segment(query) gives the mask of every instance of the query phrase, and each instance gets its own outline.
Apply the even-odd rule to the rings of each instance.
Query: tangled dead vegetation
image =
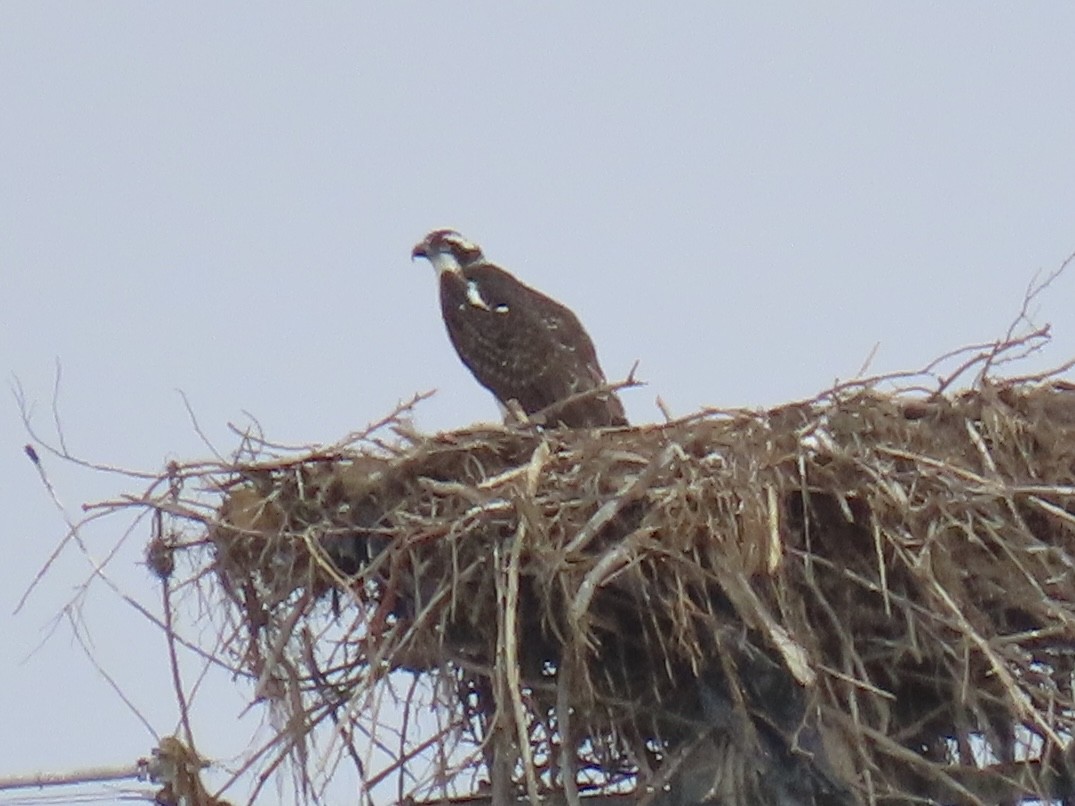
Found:
[[[153,523],[145,561],[159,578],[182,734],[162,753],[160,803],[221,802],[241,775],[254,774],[253,802],[285,761],[294,772],[299,800],[322,801],[329,781],[351,776],[364,803],[737,804],[1015,803],[1034,800],[1075,801],[1075,387],[1062,376],[1075,362],[1038,376],[998,380],[991,369],[1035,350],[1049,336],[1044,329],[1025,338],[951,353],[957,370],[940,379],[933,371],[852,382],[809,400],[769,410],[709,410],[658,425],[602,430],[488,426],[432,435],[414,432],[406,417],[419,398],[334,447],[288,449],[248,433],[233,456],[206,462],[173,463],[142,492],[87,507],[90,519],[132,509]],[[182,679],[183,652],[230,673],[268,709],[275,732],[217,792],[203,786],[189,701],[199,686]],[[974,370],[972,389],[953,394],[956,379]]]
[[[1075,386],[1052,377],[983,382],[964,394],[881,393],[875,384],[856,384],[770,411],[710,411],[666,424],[604,431],[485,427],[427,436],[413,433],[397,415],[341,446],[288,453],[252,439],[227,463],[174,465],[133,503],[158,514],[147,557],[175,601],[194,590],[220,626],[212,657],[251,683],[283,726],[275,742],[253,761],[265,775],[289,756],[314,794],[342,761],[353,766],[365,791],[407,802],[732,804],[999,803],[1075,797],[1071,736],[1075,721]],[[319,726],[331,726],[314,759],[311,742]]]

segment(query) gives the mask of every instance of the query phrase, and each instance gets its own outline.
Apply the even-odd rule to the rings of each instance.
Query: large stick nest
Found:
[[[604,431],[487,427],[423,437],[400,427],[387,445],[372,431],[345,447],[295,454],[271,453],[265,443],[222,465],[174,465],[142,502],[168,514],[150,546],[151,563],[174,589],[183,585],[174,563],[185,558],[192,577],[230,623],[215,651],[286,716],[280,749],[307,763],[304,738],[325,720],[368,787],[395,777],[395,797],[501,802],[519,797],[569,803],[593,795],[602,802],[719,803],[1013,802],[1032,795],[1063,799],[1075,792],[1067,748],[1075,717],[1075,387],[1054,381],[986,385],[958,396],[911,397],[858,389],[764,412],[711,412],[663,425]],[[427,680],[439,715],[436,726],[375,698],[405,671]],[[363,745],[383,750],[377,771]]]

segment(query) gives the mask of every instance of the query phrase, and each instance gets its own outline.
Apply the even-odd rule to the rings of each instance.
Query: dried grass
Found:
[[[413,433],[396,417],[332,450],[287,452],[250,439],[236,458],[218,464],[174,465],[135,504],[161,513],[149,557],[172,592],[196,588],[228,625],[211,654],[247,678],[280,715],[278,742],[255,762],[268,771],[290,755],[313,792],[331,773],[308,756],[308,738],[319,724],[334,723],[333,742],[370,788],[393,786],[397,799],[505,802],[520,796],[566,804],[601,795],[592,802],[719,803],[1015,802],[1024,797],[1062,798],[1074,792],[1069,743],[1075,716],[1075,386],[1046,377],[979,384],[959,395],[881,394],[874,382],[847,386],[813,400],[768,411],[710,411],[662,425],[598,432],[489,426],[430,436]],[[436,724],[407,707],[408,698],[436,706]],[[394,704],[382,698],[411,677],[417,682]],[[381,768],[373,770],[368,746],[380,747]]]

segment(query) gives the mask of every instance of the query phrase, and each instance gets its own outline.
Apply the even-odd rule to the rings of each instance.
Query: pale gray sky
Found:
[[[409,260],[410,246],[433,226],[453,225],[484,246],[488,257],[574,308],[589,328],[610,377],[623,377],[637,358],[648,387],[624,395],[633,421],[658,420],[657,394],[678,414],[706,405],[768,405],[810,395],[856,372],[876,342],[875,371],[915,368],[951,348],[1003,334],[1034,272],[1055,269],[1075,248],[1075,8],[1069,3],[828,3],[821,12],[800,4],[636,3],[255,5],[7,2],[0,5],[0,367],[36,402],[35,423],[47,431],[55,361],[62,363],[61,412],[70,449],[86,459],[147,470],[205,454],[175,390],[186,392],[204,430],[223,448],[234,447],[226,426],[252,411],[274,440],[332,442],[420,390],[440,390],[418,413],[421,428],[444,429],[498,417],[495,404],[458,362],[442,329],[431,268]],[[62,628],[33,655],[50,621],[88,574],[84,561],[68,551],[18,618],[10,611],[65,530],[20,447],[27,439],[11,399],[0,407],[5,560],[0,569],[0,774],[125,762],[154,743]],[[161,636],[112,594],[95,585],[82,610],[98,659],[160,733],[173,731],[175,712]],[[256,719],[234,726],[244,695],[215,680],[198,711],[203,750],[229,759],[242,752]],[[1043,299],[1036,319],[1054,324],[1056,341],[1038,367],[1075,357],[1075,276],[1065,276]],[[132,483],[44,459],[68,508],[130,490]],[[157,588],[136,561],[147,533],[142,526],[110,568],[129,595],[153,605]],[[101,555],[121,537],[120,523],[87,528],[86,537]]]

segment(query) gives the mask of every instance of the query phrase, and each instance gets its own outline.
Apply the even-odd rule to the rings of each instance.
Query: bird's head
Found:
[[[431,262],[438,274],[448,271],[459,271],[484,259],[480,247],[464,238],[459,232],[451,229],[438,229],[432,231],[412,249],[412,259],[425,258]]]

